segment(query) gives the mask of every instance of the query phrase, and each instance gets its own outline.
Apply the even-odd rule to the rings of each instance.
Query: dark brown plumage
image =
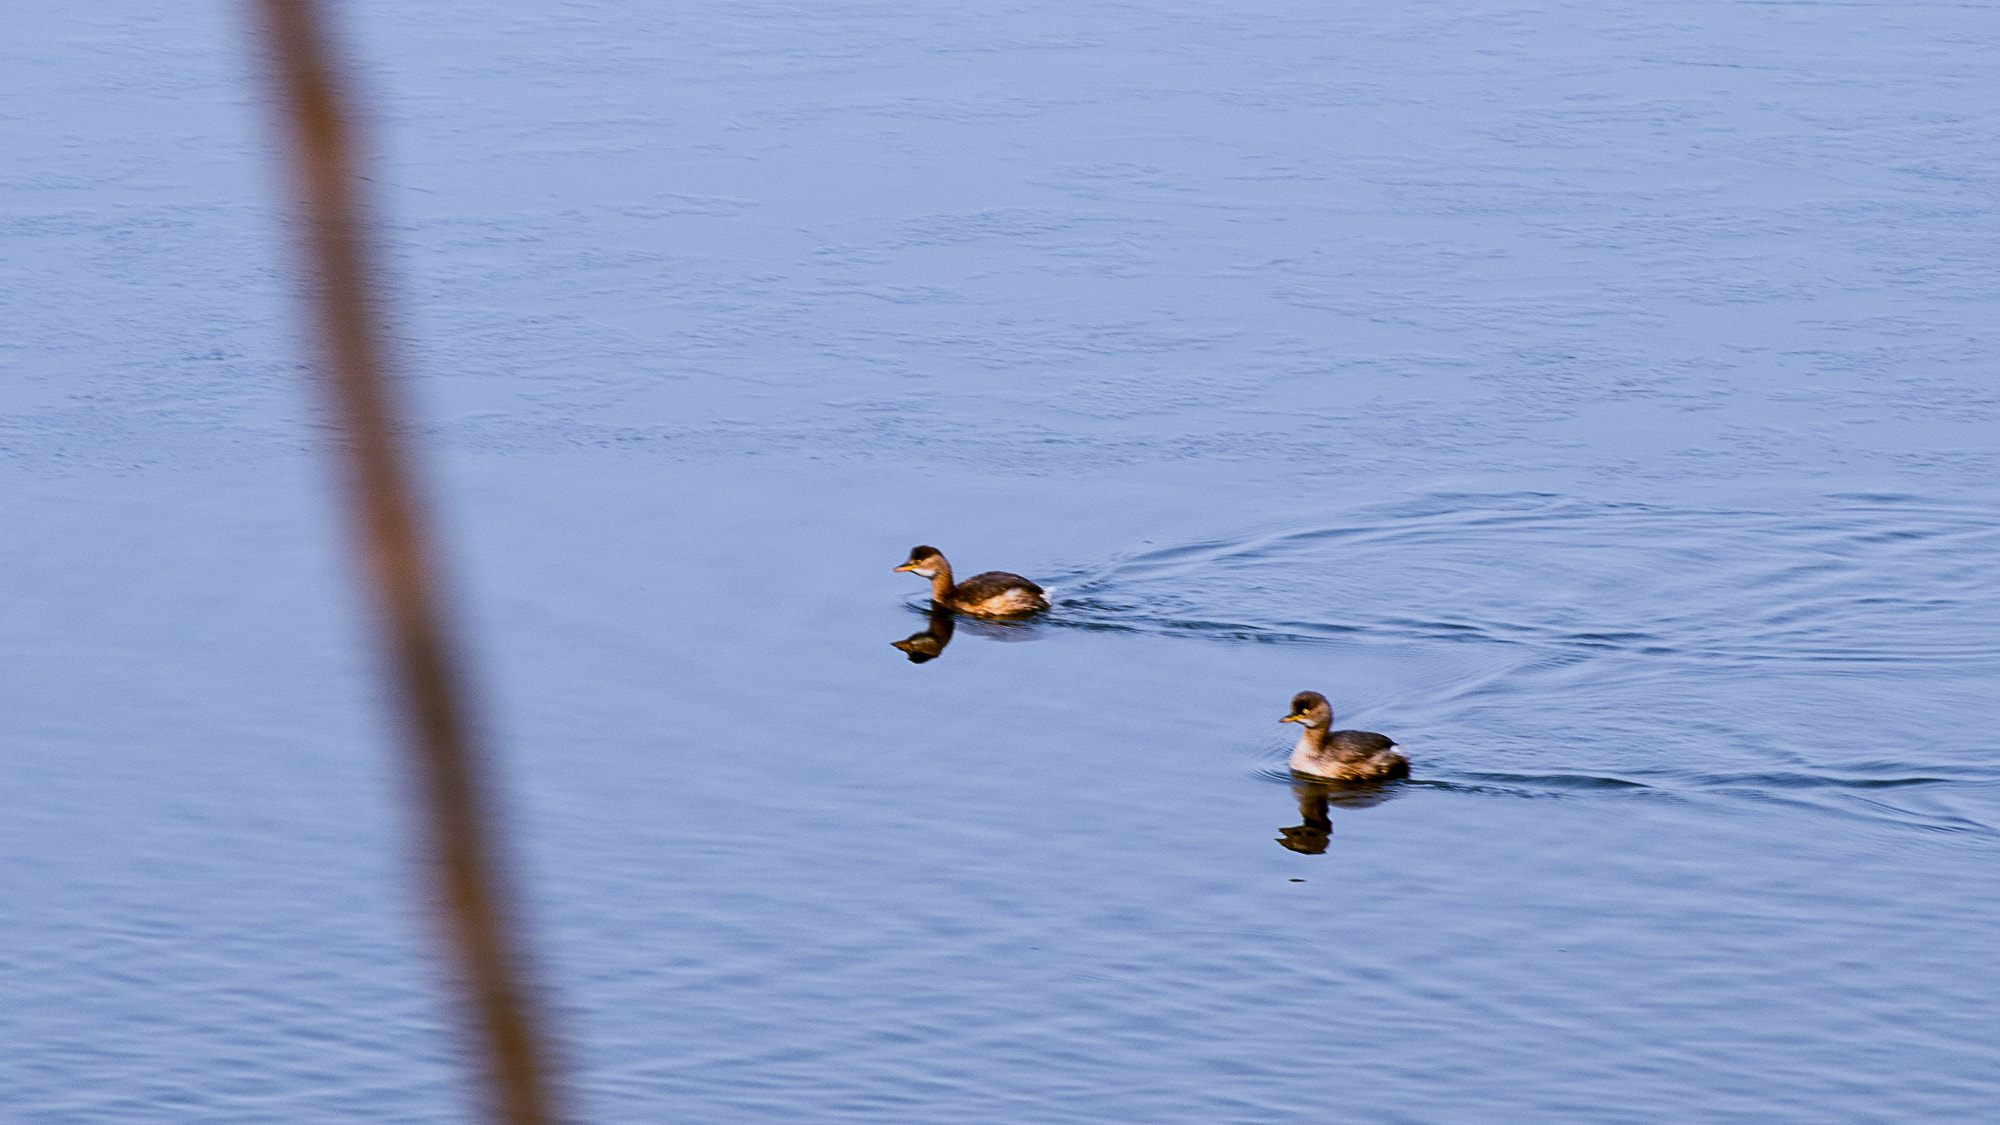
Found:
[[[1290,768],[1297,774],[1338,781],[1377,781],[1408,777],[1410,764],[1403,755],[1395,751],[1396,742],[1381,734],[1355,730],[1329,730],[1333,717],[1329,702],[1320,693],[1307,691],[1294,696],[1291,713],[1280,722],[1297,722],[1304,728],[1289,760]]]
[[[912,549],[908,560],[894,569],[899,572],[913,572],[932,581],[932,601],[954,610],[976,616],[1002,617],[1022,615],[1049,608],[1043,589],[1027,579],[1011,573],[996,571],[981,573],[957,584],[953,584],[950,564],[935,547],[919,546]]]

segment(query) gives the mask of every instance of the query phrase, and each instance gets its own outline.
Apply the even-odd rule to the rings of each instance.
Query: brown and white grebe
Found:
[[[1003,617],[1023,615],[1047,609],[1049,605],[1042,588],[1025,578],[1011,573],[996,571],[985,572],[954,584],[949,563],[937,549],[928,545],[912,548],[908,561],[894,569],[899,572],[911,572],[932,581],[932,602],[955,611],[981,617]]]

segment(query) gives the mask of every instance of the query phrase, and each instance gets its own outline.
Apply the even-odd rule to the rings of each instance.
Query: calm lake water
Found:
[[[2000,1118],[2000,376],[2000,25],[1991,6],[1917,3],[1385,4],[520,4],[354,5],[348,27],[379,117],[380,191],[415,396],[504,776],[525,907],[586,1120],[603,1123],[1970,1122]],[[338,542],[290,310],[258,94],[235,9],[119,0],[85,10],[17,4],[0,14],[0,237],[0,521],[1,647],[0,1118],[65,1124],[462,1121],[464,1102],[404,858],[403,807]],[[1302,688],[1407,746],[1415,777],[1357,802],[1293,789],[1279,717]],[[913,543],[1042,580],[1057,607],[1035,624],[933,623],[902,560]]]

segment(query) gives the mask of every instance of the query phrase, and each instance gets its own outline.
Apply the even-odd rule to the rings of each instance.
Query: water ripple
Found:
[[[1060,619],[1071,625],[1276,644],[1371,641],[1526,646],[1547,651],[1624,653],[1711,664],[1810,663],[1835,664],[1992,662],[2000,657],[2000,584],[1985,561],[2000,551],[2000,514],[1985,509],[1889,497],[1835,496],[1811,512],[1739,511],[1592,502],[1542,494],[1431,496],[1355,512],[1338,523],[1161,547],[1058,576]]]

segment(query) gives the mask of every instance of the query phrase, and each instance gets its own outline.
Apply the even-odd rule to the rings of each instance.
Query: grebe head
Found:
[[[940,566],[944,564],[943,556],[935,547],[921,545],[912,549],[909,558],[905,563],[894,568],[895,572],[912,572],[924,578],[931,578],[935,576]]]
[[[1306,727],[1323,729],[1330,726],[1333,718],[1330,705],[1324,696],[1317,692],[1307,691],[1296,695],[1292,701],[1291,713],[1280,719],[1281,723],[1297,722]]]

